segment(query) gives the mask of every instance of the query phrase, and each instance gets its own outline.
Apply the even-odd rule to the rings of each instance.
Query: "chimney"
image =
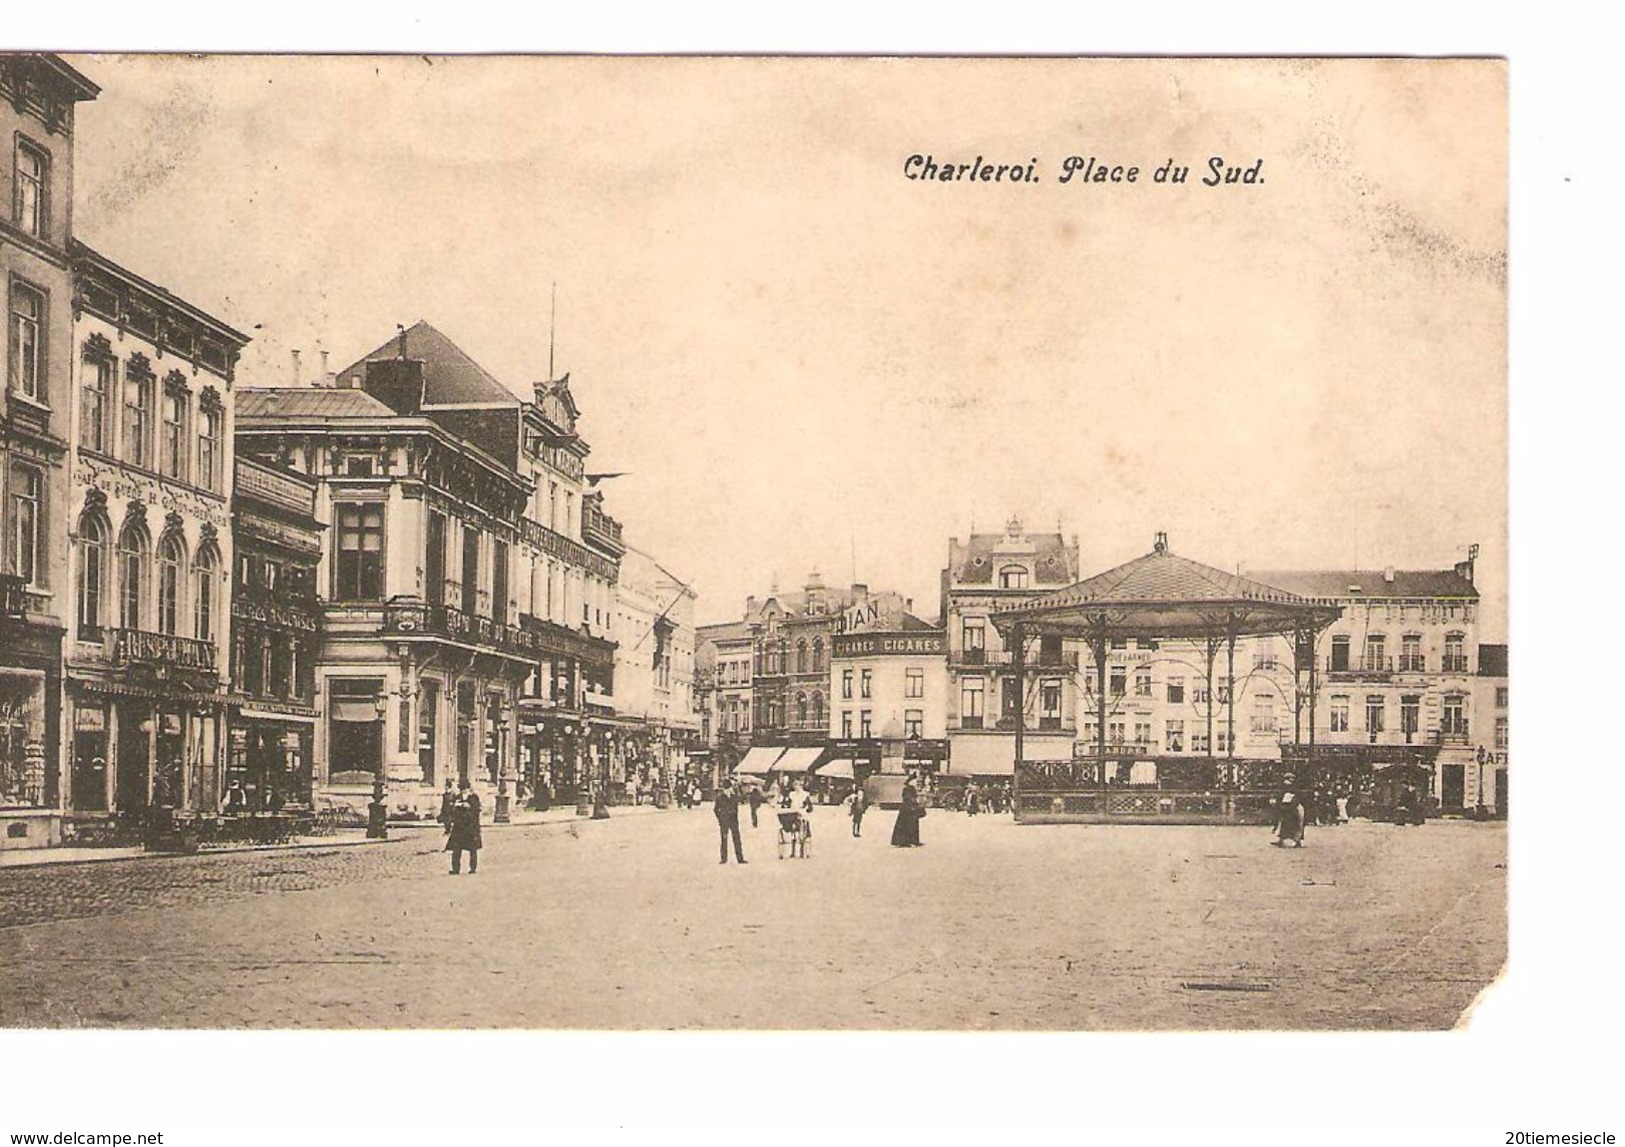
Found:
[[[297,348],[291,349],[292,385],[297,386],[302,385],[301,374],[301,351]]]
[[[424,396],[423,360],[398,358],[368,361],[363,368],[365,372],[361,387],[365,392],[387,405],[398,414],[414,415],[420,412]]]
[[[1474,543],[1468,548],[1468,556],[1466,560],[1455,564],[1454,569],[1456,573],[1470,584],[1474,584],[1474,569],[1479,550],[1478,544]]]
[[[1391,565],[1384,568],[1383,578],[1384,582],[1391,585],[1395,579],[1395,569]]]
[[[324,385],[328,384],[331,378],[329,370],[329,351],[324,348],[319,351],[321,366],[321,378]]]

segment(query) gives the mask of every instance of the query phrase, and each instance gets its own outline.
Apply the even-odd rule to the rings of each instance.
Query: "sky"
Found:
[[[238,375],[244,385],[286,385],[295,346],[313,377],[321,347],[338,370],[418,318],[430,321],[518,394],[547,374],[551,329],[558,373],[570,372],[594,471],[627,471],[606,486],[606,503],[634,543],[695,584],[700,622],[739,618],[747,594],[798,587],[810,573],[902,592],[933,617],[949,538],[1000,530],[1008,518],[1078,536],[1084,577],[1144,553],[1161,530],[1177,553],[1224,568],[1446,568],[1480,544],[1481,640],[1506,639],[1506,71],[1498,61],[558,59],[77,56],[72,61],[104,90],[78,114],[75,231],[106,255],[254,336]],[[1037,163],[1033,184],[908,181],[902,165],[914,153],[952,162]],[[1059,182],[1069,155],[1141,170],[1135,183]],[[1210,156],[1260,172],[1262,183],[1201,186]],[[1151,180],[1167,160],[1192,168],[1178,187]]]

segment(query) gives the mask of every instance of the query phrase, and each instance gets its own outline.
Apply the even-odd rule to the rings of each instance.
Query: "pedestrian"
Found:
[[[901,802],[894,825],[891,840],[892,847],[922,847],[919,830],[919,822],[925,815],[925,809],[922,803],[914,775],[909,774],[903,786]]]
[[[1337,824],[1347,824],[1349,820],[1349,794],[1347,790],[1340,790],[1336,796]]]
[[[749,786],[748,801],[752,828],[758,827],[758,814],[764,798],[759,785],[753,783]]]
[[[1274,831],[1277,839],[1271,843],[1278,847],[1284,847],[1287,841],[1291,840],[1295,847],[1301,848],[1304,836],[1305,810],[1302,794],[1298,792],[1293,774],[1287,774],[1282,779],[1282,787],[1276,803]]]
[[[725,780],[715,796],[713,807],[719,830],[719,863],[726,864],[728,857],[728,842],[731,836],[736,861],[740,864],[748,863],[742,854],[738,809],[738,800],[732,780]]]
[[[452,854],[450,874],[460,874],[462,853],[466,851],[469,856],[469,874],[476,874],[478,864],[478,853],[482,846],[480,819],[481,802],[465,780],[456,796],[451,809],[446,843],[444,849]]]
[[[240,780],[233,779],[228,787],[225,796],[224,814],[228,816],[237,816],[247,811],[246,793]]]
[[[973,781],[967,785],[964,798],[965,810],[968,816],[975,816],[980,810],[981,795],[977,785]]]
[[[446,832],[450,832],[452,808],[458,798],[452,781],[448,776],[442,793],[437,821],[441,824]]]
[[[854,838],[861,837],[861,824],[868,803],[862,786],[856,786],[846,800],[847,808],[851,821],[852,834]]]

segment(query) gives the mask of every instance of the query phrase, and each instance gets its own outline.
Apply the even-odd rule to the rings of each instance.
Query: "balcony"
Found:
[[[396,634],[419,634],[445,638],[458,643],[484,647],[530,660],[538,657],[538,643],[535,636],[518,627],[497,624],[489,618],[473,615],[449,606],[391,602],[384,606],[384,631]]]
[[[625,554],[625,546],[622,540],[622,525],[612,517],[588,503],[583,508],[581,523],[582,536],[584,540],[618,556]]]
[[[1000,668],[1012,667],[1014,663],[1014,653],[1004,650],[960,650],[951,654],[951,659],[956,667],[973,668],[989,667]],[[1051,671],[1076,671],[1079,666],[1079,654],[1075,652],[1051,652],[1037,654],[1025,660],[1025,670],[1030,672]]]
[[[1424,655],[1418,654],[1402,654],[1399,659],[1398,666],[1398,671],[1402,673],[1419,673],[1426,672],[1426,659]]]
[[[1432,744],[1447,746],[1466,746],[1469,742],[1468,727],[1465,721],[1451,727],[1442,728],[1431,733],[1429,738]]]
[[[113,628],[103,631],[109,663],[119,667],[154,666],[175,669],[213,673],[217,664],[217,647],[211,642],[168,634],[140,630]]]
[[[1442,673],[1465,674],[1469,672],[1468,658],[1464,655],[1447,655],[1443,658]]]
[[[1354,662],[1333,655],[1328,657],[1325,668],[1329,674],[1340,675],[1354,675],[1370,677],[1384,677],[1392,675],[1395,669],[1393,658],[1387,656],[1367,655]]]

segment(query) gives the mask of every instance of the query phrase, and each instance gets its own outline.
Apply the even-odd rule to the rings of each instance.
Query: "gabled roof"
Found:
[[[699,641],[717,643],[731,641],[750,641],[752,636],[749,624],[742,621],[697,626],[696,633]]]
[[[405,357],[424,361],[424,404],[429,405],[452,404],[497,404],[518,406],[521,400],[441,332],[425,321],[421,320],[405,331]],[[339,387],[360,387],[367,361],[400,357],[402,336],[396,335],[356,362],[338,373]]]
[[[1395,570],[1391,582],[1386,580],[1386,570],[1257,571],[1252,575],[1260,580],[1307,598],[1319,600],[1344,600],[1366,598],[1443,598],[1476,599],[1480,596],[1472,583],[1454,569],[1438,570]],[[1359,591],[1351,591],[1351,586],[1359,586]]]
[[[944,631],[944,627],[932,624],[917,617],[910,613],[905,612],[901,615],[897,630],[904,632],[931,632],[940,633]]]
[[[306,387],[282,387],[278,388],[242,388],[237,391],[236,418],[239,424],[256,419],[392,418],[396,416],[388,406],[361,390]]]

